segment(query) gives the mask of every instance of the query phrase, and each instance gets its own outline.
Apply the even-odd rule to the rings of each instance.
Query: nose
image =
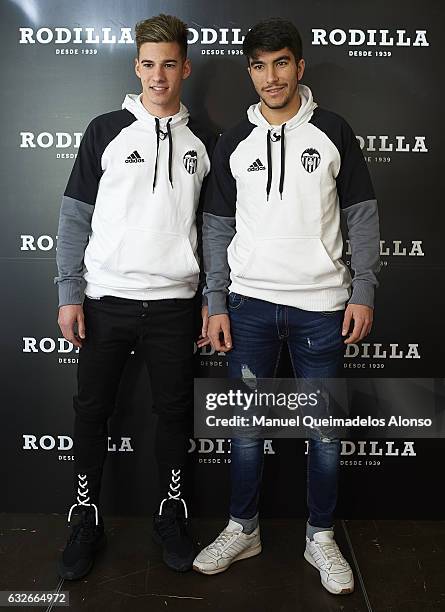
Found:
[[[152,76],[153,80],[157,82],[161,82],[165,80],[164,66],[160,65],[155,65]]]
[[[278,77],[276,71],[275,65],[271,65],[266,67],[266,79],[268,83],[273,83],[277,81]]]

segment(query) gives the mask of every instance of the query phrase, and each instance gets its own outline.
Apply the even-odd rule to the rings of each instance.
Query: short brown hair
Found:
[[[139,57],[141,45],[147,42],[177,42],[179,46],[184,59],[187,57],[187,47],[188,43],[187,36],[188,33],[186,24],[178,18],[172,15],[160,14],[160,15],[138,22],[135,27],[137,51]]]

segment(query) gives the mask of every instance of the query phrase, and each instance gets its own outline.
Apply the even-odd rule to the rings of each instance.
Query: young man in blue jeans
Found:
[[[269,19],[256,25],[246,36],[243,47],[249,74],[261,101],[248,109],[247,118],[220,138],[212,159],[212,174],[205,203],[203,234],[208,306],[208,330],[204,329],[216,350],[228,353],[230,378],[274,378],[283,344],[287,343],[295,376],[301,378],[334,378],[339,375],[345,344],[359,342],[370,332],[379,259],[379,228],[377,204],[366,164],[351,127],[340,116],[317,107],[309,88],[300,84],[305,66],[300,35],[293,24],[281,19]],[[334,435],[320,433],[309,440],[308,473],[308,518],[304,558],[319,570],[323,586],[332,594],[351,593],[354,587],[353,573],[334,540],[333,515],[336,506],[340,442]],[[263,464],[263,441],[251,438],[232,439],[230,521],[220,535],[195,558],[194,569],[208,575],[225,571],[235,561],[256,555],[261,551],[258,504]],[[353,280],[341,258],[343,245],[340,223],[341,215],[346,220],[352,253]]]

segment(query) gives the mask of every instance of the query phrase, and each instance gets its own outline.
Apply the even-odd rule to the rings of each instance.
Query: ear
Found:
[[[305,61],[304,59],[300,59],[297,66],[297,71],[298,81],[301,81],[302,78],[304,73],[305,67]]]
[[[136,57],[134,61],[134,65],[135,71],[136,74],[139,79],[141,78],[140,69],[139,61],[137,57]]]
[[[191,73],[192,69],[191,61],[188,57],[184,62],[183,65],[183,69],[182,78],[185,79],[189,77]]]

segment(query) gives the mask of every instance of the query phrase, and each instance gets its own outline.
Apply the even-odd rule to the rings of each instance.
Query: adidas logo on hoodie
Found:
[[[140,163],[145,161],[139,154],[136,150],[128,156],[125,161],[125,163]]]
[[[254,171],[265,170],[265,166],[262,163],[258,157],[248,168],[247,171],[249,172]]]

